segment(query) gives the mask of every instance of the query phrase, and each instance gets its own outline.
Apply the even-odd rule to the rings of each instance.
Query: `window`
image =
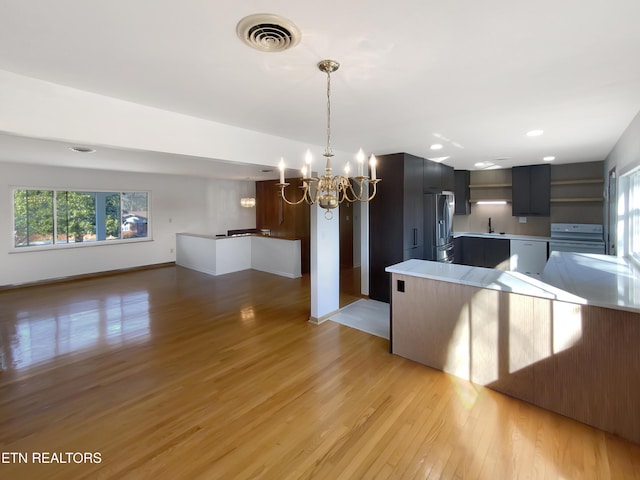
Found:
[[[148,237],[148,192],[99,192],[62,190],[16,189],[13,196],[14,210],[14,247],[18,248],[35,246],[107,242]]]
[[[640,169],[637,169],[628,176],[628,237],[628,254],[640,263]]]

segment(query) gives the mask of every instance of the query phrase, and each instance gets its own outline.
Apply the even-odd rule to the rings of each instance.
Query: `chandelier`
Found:
[[[376,185],[381,180],[376,178],[376,158],[372,154],[369,160],[371,178],[363,174],[363,167],[365,156],[361,148],[357,155],[357,176],[349,178],[350,166],[348,161],[345,166],[345,175],[332,175],[331,159],[333,155],[331,147],[331,103],[330,99],[331,85],[331,73],[336,71],[339,67],[339,63],[333,60],[322,60],[317,65],[319,70],[327,74],[327,141],[325,151],[323,155],[326,159],[325,174],[317,177],[312,177],[311,164],[312,159],[310,151],[306,151],[305,164],[302,169],[302,183],[300,187],[303,191],[302,197],[296,201],[289,201],[285,195],[285,189],[291,184],[284,181],[284,159],[279,160],[280,180],[276,185],[280,191],[280,195],[287,204],[296,205],[305,202],[309,204],[317,204],[325,210],[325,217],[330,220],[333,216],[332,210],[344,201],[351,203],[358,201],[363,202],[371,201],[376,196]]]

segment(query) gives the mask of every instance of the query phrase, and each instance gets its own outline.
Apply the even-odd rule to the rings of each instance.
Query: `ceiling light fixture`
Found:
[[[534,137],[541,136],[544,132],[543,130],[537,129],[535,130],[527,131],[526,136],[530,137]]]
[[[443,148],[443,145],[441,144],[432,144],[430,147],[431,150],[439,150]]]
[[[474,164],[475,167],[481,169],[491,169],[500,168],[500,167],[489,161],[484,161],[486,162],[478,162]]]
[[[555,160],[555,156],[545,156],[544,158],[543,156],[543,161],[548,162]]]
[[[330,87],[331,74],[339,68],[339,63],[333,60],[322,60],[317,65],[318,69],[327,74],[327,143],[323,155],[326,159],[325,174],[318,177],[312,177],[311,163],[312,159],[310,151],[306,153],[305,164],[302,168],[302,198],[297,201],[289,201],[285,195],[285,188],[291,184],[285,182],[284,173],[285,168],[284,159],[280,159],[280,181],[276,185],[280,190],[280,195],[287,204],[296,205],[305,201],[309,204],[317,204],[325,210],[325,218],[329,219],[333,217],[332,209],[336,207],[345,200],[350,203],[358,201],[363,202],[371,201],[376,196],[376,185],[381,180],[376,178],[376,159],[374,155],[370,156],[369,164],[371,171],[371,178],[363,174],[364,153],[361,148],[356,157],[357,161],[358,175],[352,179],[349,178],[350,166],[348,161],[345,166],[345,176],[340,175],[332,176],[331,157],[333,157],[331,146],[331,125],[330,120],[331,116]],[[356,193],[352,181],[358,186]],[[370,194],[370,186],[372,186],[372,193]]]

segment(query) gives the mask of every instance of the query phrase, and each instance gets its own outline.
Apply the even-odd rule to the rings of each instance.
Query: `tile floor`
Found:
[[[390,306],[386,303],[368,299],[361,299],[344,307],[335,315],[328,320],[353,328],[387,339],[389,339],[389,329],[390,331],[389,318]]]

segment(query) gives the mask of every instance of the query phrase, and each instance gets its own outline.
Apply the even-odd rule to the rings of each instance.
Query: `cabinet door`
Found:
[[[454,168],[449,166],[440,164],[441,172],[441,186],[443,191],[454,191],[455,185]]]
[[[485,238],[484,241],[484,266],[490,268],[494,268],[502,270],[508,270],[509,266],[510,250],[510,241],[507,239],[501,239]]]
[[[520,167],[512,167],[512,216],[522,216],[530,214],[530,175],[528,166],[524,166]]]
[[[404,208],[402,213],[404,225],[403,229],[404,233],[404,237],[403,244],[405,249],[411,249],[420,248],[419,257],[410,257],[413,258],[422,258],[421,254],[424,243],[424,231],[423,198],[423,173],[424,159],[406,154],[404,156],[404,173],[403,202]]]
[[[425,159],[424,162],[423,191],[425,193],[441,193],[443,189],[442,187],[441,170],[441,164]]]
[[[534,165],[530,166],[530,215],[550,216],[550,164],[542,164],[540,165]]]
[[[456,237],[458,238],[454,238],[454,263],[457,264],[464,264],[463,247],[464,249],[463,245],[464,237]]]
[[[454,184],[455,206],[455,215],[469,215],[471,210],[469,201],[470,197],[469,195],[470,171],[466,170],[454,170]]]
[[[547,241],[511,240],[510,247],[511,250],[509,270],[527,274],[541,274],[546,264],[547,258]]]
[[[485,266],[484,249],[484,239],[475,237],[463,237],[463,254],[464,264],[472,266],[478,266],[480,267]]]
[[[370,235],[369,250],[369,295],[371,299],[388,302],[390,294],[389,274],[384,271],[386,267],[403,261],[404,237],[403,227],[404,228],[402,211],[404,207],[403,201],[404,173],[403,155],[393,154],[378,157],[378,170],[386,188],[379,188],[376,198],[369,205],[369,231]]]

